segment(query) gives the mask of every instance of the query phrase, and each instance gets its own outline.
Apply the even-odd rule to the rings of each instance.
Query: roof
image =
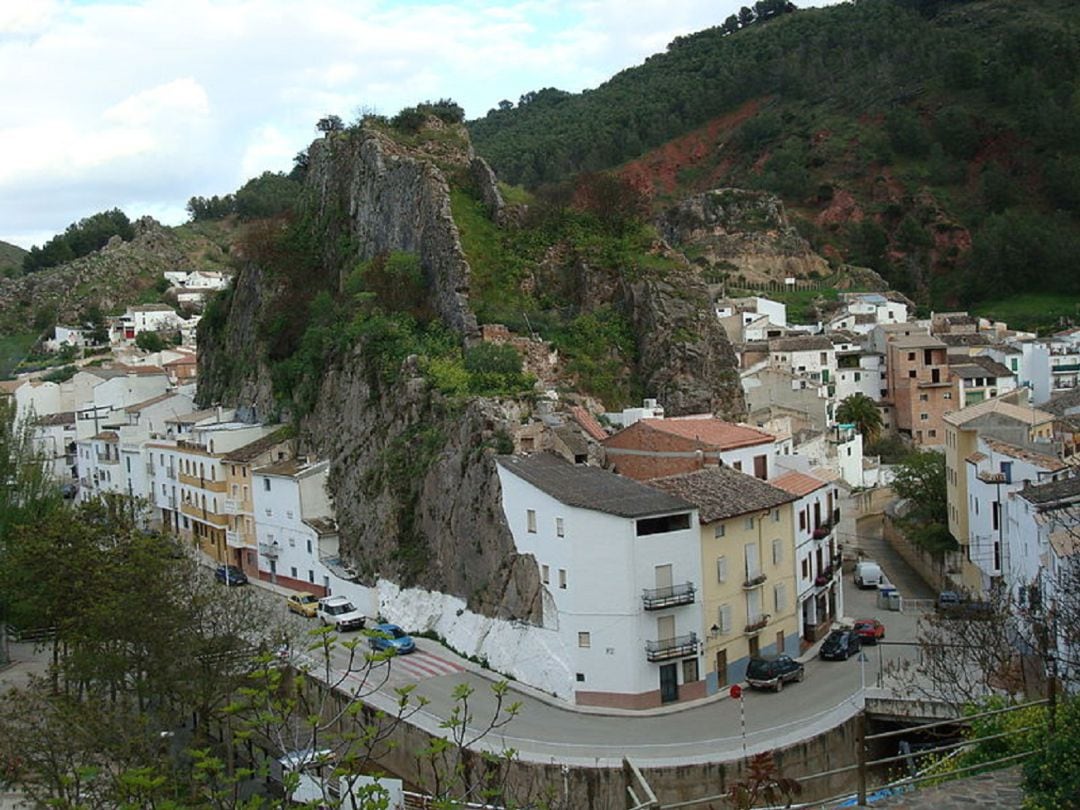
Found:
[[[128,413],[137,413],[147,408],[164,401],[177,395],[173,392],[168,392],[129,406],[124,409]]]
[[[772,443],[776,440],[773,435],[751,427],[727,422],[710,415],[706,417],[678,417],[659,419],[646,419],[640,420],[647,428],[693,440],[705,445],[720,449],[729,449],[766,443]]]
[[[255,460],[261,455],[289,438],[291,431],[290,427],[284,426],[254,441],[226,453],[221,459],[226,462],[247,463]]]
[[[41,427],[74,424],[76,420],[74,411],[65,411],[41,416],[34,421],[34,425]]]
[[[890,347],[903,348],[943,348],[946,344],[936,336],[924,333],[917,334],[898,336],[889,343]]]
[[[305,458],[293,458],[275,462],[255,469],[254,474],[294,478],[321,471],[319,468],[328,468],[329,462],[325,461],[317,462],[310,461]]]
[[[197,357],[193,354],[189,354],[165,363],[162,365],[166,368],[174,367],[182,365],[197,365]]]
[[[1064,462],[1051,452],[1042,452],[1037,449],[1022,446],[996,439],[981,437],[988,447],[1000,454],[1026,461],[1049,471],[1058,471],[1063,469],[1067,466]]]
[[[977,333],[945,333],[936,336],[948,346],[979,346],[988,345],[992,343],[991,339],[985,335]]]
[[[332,534],[337,533],[338,529],[337,523],[333,518],[325,517],[314,517],[310,518],[305,518],[301,521],[319,534]]]
[[[790,352],[799,351],[825,351],[833,349],[833,343],[829,338],[823,335],[810,335],[808,336],[801,336],[778,338],[769,341],[769,352],[786,351]]]
[[[1041,410],[1017,405],[998,397],[987,400],[944,415],[944,421],[955,426],[962,426],[975,419],[991,413],[1003,415],[1029,425],[1036,425],[1053,421],[1053,415]]]
[[[114,431],[106,430],[100,432],[91,438],[91,439],[111,442],[119,441],[119,435]]]
[[[1066,416],[1070,410],[1080,408],[1080,387],[1074,387],[1074,388],[1053,396],[1050,400],[1040,405],[1040,409],[1057,416]]]
[[[570,410],[571,415],[578,424],[589,436],[597,441],[602,441],[607,437],[607,433],[593,415],[581,406],[573,406]]]
[[[627,518],[635,518],[690,510],[692,503],[636,481],[594,466],[573,465],[550,453],[539,453],[526,456],[498,456],[497,461],[500,466],[559,501],[567,505]]]
[[[790,471],[770,481],[771,485],[794,495],[801,497],[827,485],[826,482],[813,476],[795,471]]]
[[[981,452],[976,451],[966,457],[965,461],[970,463],[977,464],[990,458],[985,454]]]
[[[987,357],[966,357],[950,367],[950,371],[962,379],[986,378],[996,378],[1013,376],[1013,372],[1003,365]]]
[[[727,467],[713,467],[689,473],[651,480],[650,485],[694,504],[699,510],[699,521],[705,524],[760,510],[770,509],[797,500],[794,495],[749,475]]]
[[[1048,538],[1051,546],[1058,557],[1070,557],[1080,552],[1080,535],[1075,528],[1067,528],[1056,531],[1050,533]]]
[[[158,303],[156,304],[136,305],[128,308],[130,312],[163,312],[165,311],[174,312],[174,308],[166,304]]]
[[[209,408],[191,412],[184,414],[178,415],[166,420],[168,422],[178,424],[195,424],[205,419],[216,416],[217,412],[217,408]]]
[[[589,446],[584,437],[581,430],[570,425],[563,425],[554,428],[554,433],[564,444],[571,453],[576,456],[582,456],[587,455]]]
[[[1046,506],[1073,499],[1080,498],[1080,474],[1074,476],[1029,486],[1020,491],[1019,495],[1032,504]]]

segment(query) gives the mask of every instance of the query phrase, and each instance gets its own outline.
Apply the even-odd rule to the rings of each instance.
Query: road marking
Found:
[[[392,673],[400,673],[421,680],[428,678],[454,674],[465,670],[465,668],[455,663],[421,651],[417,651],[406,655],[395,656],[388,661]]]

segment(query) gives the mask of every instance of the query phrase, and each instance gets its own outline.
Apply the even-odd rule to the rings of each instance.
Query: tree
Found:
[[[748,7],[744,6],[739,9],[738,16],[739,22],[742,27],[745,27],[752,24],[755,20],[754,12]]]
[[[135,339],[135,345],[139,348],[150,353],[159,352],[166,348],[165,342],[158,333],[151,331],[143,331],[138,334]]]
[[[948,530],[948,509],[946,493],[946,468],[944,455],[934,451],[916,451],[896,467],[892,488],[897,495],[908,500],[911,507],[900,521],[908,535],[919,545],[939,557],[947,551],[956,550],[957,544]]]
[[[336,115],[329,114],[318,120],[316,124],[316,129],[324,134],[328,134],[344,130],[344,124],[341,118]]]
[[[881,414],[876,402],[864,394],[856,393],[844,399],[837,408],[835,416],[837,422],[853,424],[866,442],[875,442],[880,435],[883,424]]]

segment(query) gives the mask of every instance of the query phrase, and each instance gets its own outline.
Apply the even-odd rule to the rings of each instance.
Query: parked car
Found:
[[[286,600],[286,605],[289,611],[310,618],[316,615],[318,604],[318,598],[313,594],[309,592],[298,592],[288,596]]]
[[[752,686],[759,688],[766,688],[781,691],[784,683],[792,681],[804,681],[805,673],[803,664],[786,655],[778,655],[773,657],[756,657],[750,659],[746,673],[746,680]]]
[[[974,601],[954,591],[944,591],[939,594],[937,602],[938,611],[946,618],[961,619],[983,619],[992,617],[995,612],[994,604],[983,601]]]
[[[826,639],[819,652],[820,657],[825,660],[847,660],[851,655],[860,651],[861,647],[861,639],[854,630],[838,629],[832,631]]]
[[[221,565],[215,571],[214,575],[216,580],[227,585],[242,585],[248,583],[248,576],[239,568],[232,565]]]
[[[319,599],[316,614],[323,625],[332,625],[339,631],[362,629],[365,622],[365,616],[344,596],[330,596]]]
[[[863,644],[876,644],[878,640],[885,639],[885,625],[877,619],[871,618],[861,618],[854,621],[854,630]]]
[[[876,562],[870,561],[861,561],[856,564],[854,572],[854,584],[860,588],[876,588],[883,580],[883,575],[880,567]]]
[[[398,626],[394,624],[382,623],[370,628],[376,633],[369,638],[369,645],[374,650],[379,651],[392,649],[397,654],[408,654],[416,650],[415,641]]]

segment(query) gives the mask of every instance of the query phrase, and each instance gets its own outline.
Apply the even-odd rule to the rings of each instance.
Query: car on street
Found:
[[[853,629],[836,629],[831,632],[821,647],[819,654],[823,660],[847,660],[851,655],[860,651],[861,647],[860,637]]]
[[[298,592],[288,596],[286,600],[287,609],[291,612],[310,618],[316,615],[318,604],[318,598],[313,594],[309,592]]]
[[[777,692],[781,691],[785,682],[798,681],[804,681],[805,671],[803,664],[784,654],[772,657],[755,657],[750,659],[746,673],[746,680],[752,686],[764,689],[772,689]]]
[[[853,579],[854,584],[860,588],[876,588],[883,582],[883,574],[881,568],[876,562],[865,560],[857,562],[854,570]]]
[[[345,597],[341,596],[330,596],[319,599],[316,614],[322,624],[327,626],[332,625],[339,631],[363,629],[366,617]]]
[[[863,644],[875,644],[880,640],[885,639],[885,625],[877,619],[871,618],[861,618],[854,621],[854,630]]]
[[[216,580],[230,586],[235,585],[242,585],[248,583],[248,576],[239,568],[232,565],[222,565],[217,567],[214,574]]]
[[[369,639],[369,646],[376,651],[392,650],[397,654],[408,654],[416,650],[414,639],[400,627],[394,624],[387,623],[375,624],[371,629],[374,633]]]

